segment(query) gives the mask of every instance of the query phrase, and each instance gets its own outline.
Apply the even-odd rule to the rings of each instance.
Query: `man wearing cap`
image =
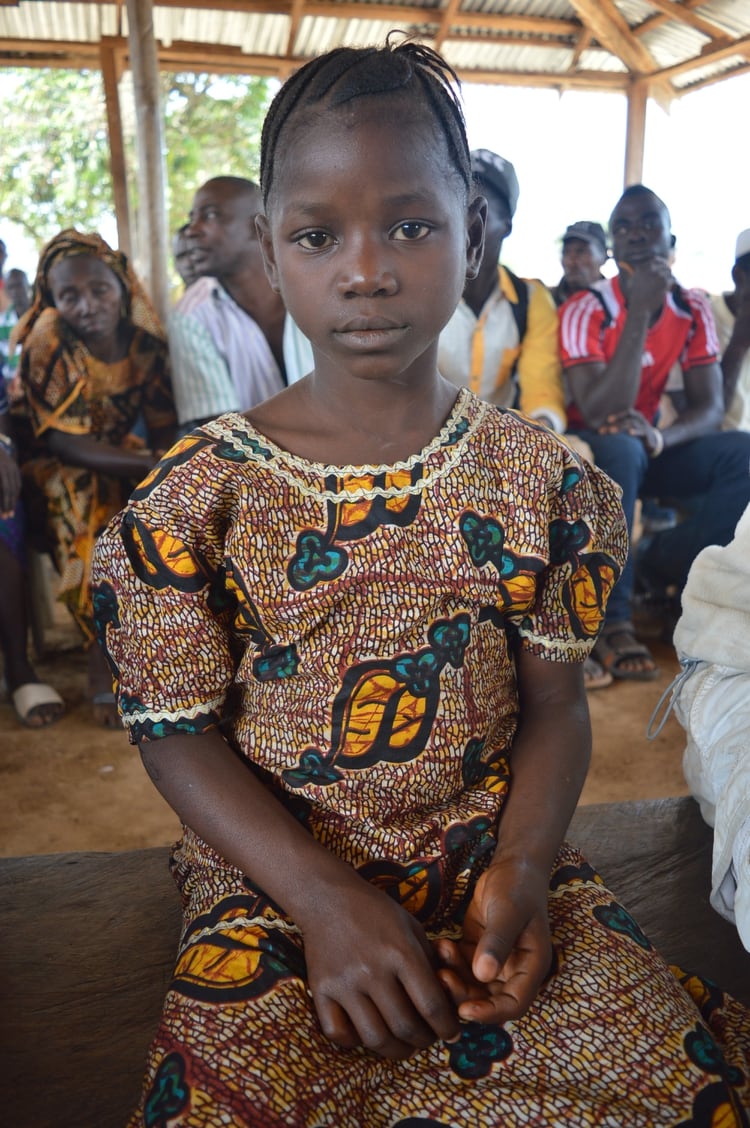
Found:
[[[750,431],[750,227],[740,233],[736,241],[735,262],[732,271],[734,291],[711,296],[711,303],[714,314],[722,355],[722,367],[725,409],[723,428]]]
[[[640,540],[637,562],[640,583],[678,598],[694,558],[708,544],[727,545],[750,499],[750,433],[720,431],[723,412],[722,374],[718,361],[718,341],[708,298],[699,291],[682,289],[671,274],[671,254],[674,244],[669,213],[663,201],[641,184],[629,187],[615,206],[609,224],[618,277],[601,281],[568,299],[560,311],[561,353],[571,400],[568,412],[569,427],[579,432],[594,452],[596,463],[623,488],[623,509],[631,529],[637,497],[673,498],[686,504],[685,516],[677,525]],[[631,615],[637,564],[632,553],[609,599],[604,627],[593,654],[617,679],[650,680],[659,673],[649,650],[637,639]],[[659,402],[674,363],[681,365],[685,400],[674,420],[661,430],[658,426]]]
[[[565,429],[565,407],[558,344],[558,329],[555,305],[547,288],[537,279],[521,279],[499,263],[503,241],[510,233],[519,195],[518,181],[512,163],[490,151],[482,148],[471,153],[473,174],[479,191],[488,199],[488,213],[483,260],[477,277],[467,282],[461,302],[440,337],[438,362],[441,373],[459,386],[468,386],[482,398],[503,407],[519,406],[522,411],[560,433]]]
[[[603,227],[597,222],[586,220],[579,220],[568,226],[562,238],[562,258],[563,276],[558,284],[550,291],[558,308],[575,293],[587,288],[603,278],[601,268],[607,258],[607,242]]]

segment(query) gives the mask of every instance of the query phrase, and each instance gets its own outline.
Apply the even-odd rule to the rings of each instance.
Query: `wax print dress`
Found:
[[[308,463],[279,449],[238,415],[226,415],[182,439],[144,482],[98,541],[94,571],[97,626],[116,676],[120,708],[134,742],[221,726],[229,741],[313,835],[415,914],[430,936],[456,937],[476,880],[491,857],[513,767],[512,744],[519,713],[512,652],[517,646],[551,662],[584,661],[627,549],[617,487],[544,429],[480,401],[464,389],[440,434],[419,455],[391,467],[339,468]],[[555,949],[555,971],[524,1019],[502,1027],[465,1023],[457,1044],[438,1043],[403,1062],[386,1061],[362,1049],[342,1052],[321,1034],[306,981],[303,944],[292,919],[187,828],[171,859],[184,904],[184,927],[173,979],[148,1064],[143,1099],[131,1125],[370,1128],[466,1128],[607,1125],[611,1128],[744,1125],[750,1026],[746,1012],[716,989],[675,977],[577,851],[563,845],[551,876],[549,906]]]

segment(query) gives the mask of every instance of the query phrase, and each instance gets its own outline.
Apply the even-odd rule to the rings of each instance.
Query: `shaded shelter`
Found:
[[[422,0],[412,3],[383,0],[11,0],[0,0],[0,66],[101,69],[104,82],[119,243],[127,251],[137,243],[142,271],[159,310],[165,304],[167,243],[160,111],[157,78],[159,69],[276,77],[283,80],[298,66],[332,46],[380,43],[391,28],[400,28],[441,51],[465,82],[625,93],[628,101],[623,182],[630,184],[642,179],[646,110],[650,96],[666,107],[673,98],[750,70],[750,6],[733,0]],[[135,240],[129,213],[119,93],[120,78],[129,67],[135,78],[140,204]]]

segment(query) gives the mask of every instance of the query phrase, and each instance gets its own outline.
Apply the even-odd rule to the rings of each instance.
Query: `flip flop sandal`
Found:
[[[650,681],[659,677],[659,670],[648,648],[637,640],[632,623],[624,622],[605,627],[594,648],[593,655],[605,670],[617,680]],[[627,669],[623,664],[631,659],[643,659],[651,664],[651,668],[638,670]]]
[[[42,728],[54,723],[62,717],[65,707],[62,698],[52,687],[44,683],[31,682],[21,685],[11,693],[11,698],[18,720],[28,728]],[[40,709],[44,709],[48,712],[46,717],[36,724],[32,722],[32,717],[37,716]]]
[[[612,674],[603,668],[601,664],[594,658],[590,656],[585,659],[583,671],[584,679],[584,687],[587,691],[605,688],[611,685],[614,679]]]

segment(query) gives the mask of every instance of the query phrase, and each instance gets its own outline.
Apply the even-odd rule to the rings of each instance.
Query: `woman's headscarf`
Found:
[[[66,258],[79,255],[88,255],[98,258],[115,274],[122,285],[124,294],[123,317],[134,325],[163,340],[165,336],[161,323],[142,285],[133,271],[125,254],[118,250],[114,250],[97,233],[85,234],[71,228],[62,231],[46,244],[41,253],[34,285],[32,304],[13,329],[13,344],[24,344],[44,310],[55,307],[49,280],[51,268],[58,262]]]

